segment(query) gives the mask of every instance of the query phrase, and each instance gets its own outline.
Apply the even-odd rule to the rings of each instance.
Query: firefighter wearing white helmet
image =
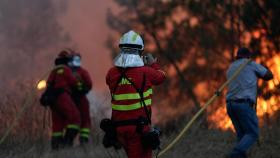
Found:
[[[120,54],[116,57],[114,62],[115,66],[120,67],[126,68],[127,67],[137,67],[144,66],[144,63],[141,57],[141,55],[144,49],[144,45],[143,40],[140,35],[135,32],[131,30],[123,35],[120,40],[119,42],[119,46],[121,50]]]
[[[160,141],[158,136],[160,132],[151,126],[152,102],[153,86],[160,85],[165,79],[165,73],[161,70],[159,65],[152,55],[147,55],[145,63],[141,57],[144,47],[143,40],[138,34],[133,31],[129,31],[122,36],[119,43],[120,53],[116,58],[114,64],[115,66],[108,71],[106,78],[106,83],[110,90],[112,97],[111,103],[112,107],[112,114],[111,119],[103,119],[100,126],[106,133],[103,140],[104,147],[109,147],[114,146],[117,150],[121,145],[125,150],[128,158],[152,158],[152,149],[158,149]],[[115,130],[111,130],[112,125]],[[148,137],[152,135],[152,138]]]

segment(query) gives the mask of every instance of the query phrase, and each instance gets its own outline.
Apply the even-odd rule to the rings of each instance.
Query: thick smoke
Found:
[[[93,0],[85,0],[81,1],[71,0],[16,0],[12,1],[6,0],[0,1],[0,46],[1,50],[0,57],[0,72],[2,81],[0,85],[2,89],[9,83],[22,82],[21,80],[33,82],[38,79],[48,70],[52,67],[54,58],[58,51],[66,47],[70,47],[80,51],[83,57],[83,65],[88,69],[94,80],[96,88],[100,91],[104,91],[106,87],[104,80],[107,71],[111,65],[110,51],[106,49],[106,40],[109,33],[109,29],[106,23],[106,10],[111,7],[114,1],[108,0],[101,1]]]
[[[114,11],[118,8],[114,5],[113,0],[83,0],[79,1],[75,0],[67,0],[67,9],[66,13],[61,16],[58,21],[62,25],[64,30],[68,32],[71,37],[72,41],[75,45],[75,49],[79,50],[81,52],[83,61],[83,65],[89,70],[91,75],[94,80],[94,87],[100,92],[108,89],[105,84],[105,76],[107,72],[111,65],[111,53],[109,49],[107,49],[106,42],[111,33],[106,20],[106,14],[109,7]],[[114,41],[116,46],[118,43],[118,41]]]
[[[107,95],[102,94],[98,93],[97,92],[93,90],[87,96],[88,99],[90,104],[90,114],[93,119],[93,122],[92,122],[94,126],[98,126],[101,119],[105,118],[109,118],[111,114],[111,106],[109,106],[110,104],[111,97],[109,94]]]
[[[112,0],[97,1],[99,0],[84,0],[82,1],[72,0],[0,0],[0,70],[1,75],[0,89],[2,93],[0,105],[6,104],[2,101],[10,96],[17,101],[16,105],[21,105],[21,100],[25,98],[31,86],[53,67],[53,61],[58,52],[63,48],[70,47],[75,49],[81,52],[83,61],[83,66],[88,70],[92,77],[94,84],[94,92],[89,95],[92,108],[92,115],[98,117],[97,115],[104,105],[108,105],[107,99],[102,91],[107,90],[105,83],[105,75],[111,64],[110,52],[106,48],[106,40],[109,33],[109,29],[106,23],[106,10],[112,5]]]
[[[1,51],[0,56],[0,70],[2,83],[0,87],[7,89],[7,86],[15,82],[26,82],[36,80],[38,75],[43,72],[40,71],[47,68],[43,65],[48,65],[54,53],[55,49],[61,45],[69,43],[69,39],[62,29],[57,20],[57,17],[64,12],[62,8],[55,6],[52,1],[40,0],[16,0],[12,1],[6,0],[2,0],[0,3],[0,47]],[[60,4],[64,3],[62,0]]]

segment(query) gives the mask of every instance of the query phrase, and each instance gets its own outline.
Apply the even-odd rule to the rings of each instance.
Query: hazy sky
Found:
[[[91,75],[94,82],[94,86],[96,90],[101,91],[106,90],[105,78],[106,72],[110,67],[112,62],[109,50],[105,47],[107,37],[110,33],[109,29],[106,22],[106,13],[108,8],[117,8],[113,4],[113,0],[69,0],[68,8],[66,14],[60,17],[60,22],[63,27],[71,36],[72,41],[76,44],[76,46],[82,54],[82,56],[84,67],[88,69]],[[116,45],[118,42],[116,40]]]
[[[44,0],[17,0],[13,1],[7,0],[0,0],[0,73],[4,74],[0,83],[0,90],[11,87],[11,83],[18,87],[15,83],[27,83],[26,80],[34,84],[34,80],[42,79],[46,72],[52,69],[54,61],[58,52],[67,47],[73,48],[82,53],[83,65],[89,72],[92,77],[94,84],[94,89],[100,92],[107,90],[105,82],[105,77],[108,70],[112,64],[111,53],[106,46],[108,35],[115,33],[108,28],[106,16],[109,8],[114,12],[119,11],[118,7],[113,0],[52,0],[48,1]],[[116,46],[119,41],[115,41]]]

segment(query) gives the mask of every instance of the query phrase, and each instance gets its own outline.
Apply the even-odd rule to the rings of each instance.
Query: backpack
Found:
[[[54,105],[57,97],[55,94],[55,91],[52,85],[48,85],[46,89],[42,94],[40,98],[40,101],[41,105],[45,107],[48,106]]]
[[[64,89],[60,88],[54,88],[55,83],[57,75],[57,73],[54,77],[54,80],[50,83],[48,83],[46,90],[43,92],[40,98],[40,104],[45,107],[53,105],[55,105],[56,100],[58,96],[64,92]]]

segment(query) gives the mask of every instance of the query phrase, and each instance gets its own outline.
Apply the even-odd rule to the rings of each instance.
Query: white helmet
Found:
[[[121,51],[119,55],[115,58],[114,63],[115,66],[120,67],[126,68],[129,67],[139,67],[144,66],[144,63],[141,57],[140,58],[141,53],[144,49],[144,46],[143,41],[140,35],[135,32],[131,30],[123,35],[120,40],[119,42],[119,46],[121,49]]]
[[[131,31],[128,32],[124,34],[121,38],[119,42],[119,47],[122,48],[131,48],[140,50],[144,50],[144,45],[143,40],[139,34],[131,30]]]

